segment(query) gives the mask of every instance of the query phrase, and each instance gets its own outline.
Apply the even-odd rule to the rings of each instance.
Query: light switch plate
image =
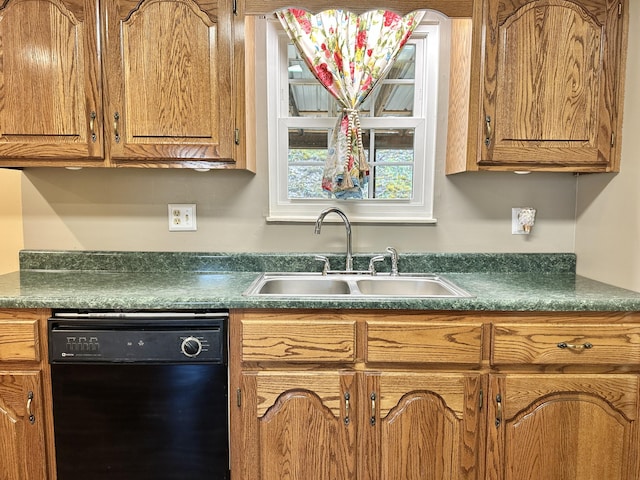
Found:
[[[196,212],[196,204],[168,204],[168,221],[169,231],[197,231]]]

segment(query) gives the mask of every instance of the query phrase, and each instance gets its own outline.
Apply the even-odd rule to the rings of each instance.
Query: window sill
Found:
[[[407,217],[381,218],[375,219],[349,215],[349,221],[353,224],[369,224],[373,225],[396,224],[427,225],[437,225],[437,219],[433,218],[413,218]],[[315,223],[318,216],[277,216],[271,215],[266,217],[266,223]],[[343,223],[340,218],[333,219],[329,217],[325,219],[323,223]]]

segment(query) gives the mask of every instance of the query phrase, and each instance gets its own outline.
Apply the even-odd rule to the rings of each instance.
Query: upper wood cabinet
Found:
[[[253,74],[245,74],[247,49],[251,54],[252,29],[244,26],[253,20],[236,15],[234,0],[8,0],[0,11],[0,35],[4,39],[0,91],[0,166],[122,166],[254,169],[253,108],[247,113],[245,105],[253,99]]]
[[[472,21],[456,30],[452,77],[449,142],[447,173],[475,170],[532,170],[594,172],[615,171],[619,169],[622,98],[626,41],[627,5],[624,0],[584,0],[576,1],[554,0],[485,0]],[[471,88],[457,77],[460,73],[471,82]]]
[[[0,165],[26,165],[35,160],[52,165],[71,161],[76,164],[95,163],[101,164],[104,156],[104,146],[101,126],[102,118],[102,79],[98,48],[96,0],[9,0],[0,7],[0,37],[2,41],[0,71]]]

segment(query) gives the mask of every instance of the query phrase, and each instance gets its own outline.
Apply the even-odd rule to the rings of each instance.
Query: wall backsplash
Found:
[[[24,246],[29,249],[142,250],[159,251],[254,251],[258,252],[343,251],[345,241],[344,228],[340,225],[327,225],[320,235],[314,235],[312,224],[266,224],[267,190],[266,159],[260,158],[257,176],[242,172],[217,171],[206,173],[178,170],[115,170],[87,169],[79,171],[36,169],[24,171],[22,184],[23,202]],[[393,245],[401,251],[484,252],[574,252],[575,177],[568,174],[533,173],[526,176],[504,173],[478,173],[446,177],[439,172],[436,179],[435,212],[438,225],[353,225],[354,250],[361,252],[383,251],[387,245]],[[197,203],[197,232],[169,232],[167,224],[167,203]],[[515,206],[532,206],[538,209],[536,224],[530,236],[511,235],[511,209]]]

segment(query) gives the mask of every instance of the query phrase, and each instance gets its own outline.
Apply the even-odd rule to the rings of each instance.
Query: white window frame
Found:
[[[339,200],[334,198],[318,199],[288,199],[288,128],[301,126],[334,128],[336,117],[289,117],[287,35],[277,21],[268,20],[266,30],[267,71],[266,76],[267,93],[269,178],[269,211],[267,222],[313,222],[321,210],[332,205],[343,209],[353,223],[436,223],[433,213],[434,183],[436,144],[439,50],[439,26],[437,21],[424,21],[415,30],[408,42],[416,44],[416,78],[419,72],[425,72],[423,82],[416,81],[414,96],[414,116],[409,118],[393,117],[393,126],[415,128],[414,145],[413,197],[409,199],[387,199]],[[361,117],[361,125],[363,130],[388,124],[390,117],[378,118]],[[425,104],[424,98],[433,99]]]

